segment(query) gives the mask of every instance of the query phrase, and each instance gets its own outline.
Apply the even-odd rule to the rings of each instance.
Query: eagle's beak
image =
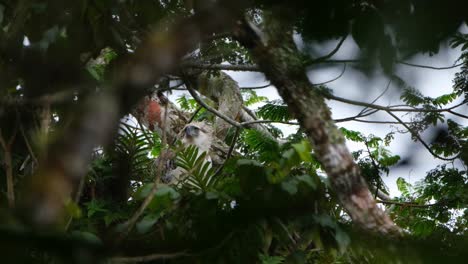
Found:
[[[197,137],[199,134],[199,128],[194,126],[187,126],[185,129],[185,133],[187,137],[191,138],[192,137]]]

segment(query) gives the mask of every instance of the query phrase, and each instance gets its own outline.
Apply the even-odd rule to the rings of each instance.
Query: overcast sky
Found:
[[[435,159],[419,142],[413,142],[408,134],[401,134],[397,133],[394,140],[389,148],[392,153],[400,155],[402,159],[408,159],[411,163],[407,166],[401,166],[391,169],[390,176],[383,176],[392,196],[399,195],[396,185],[396,179],[401,176],[409,182],[413,183],[425,176],[427,172],[443,162]],[[370,78],[348,66],[343,76],[335,81],[327,84],[337,96],[360,101],[371,102],[384,91],[390,81],[380,73]],[[396,70],[397,75],[410,85],[420,90],[424,95],[434,97],[452,92],[452,81],[459,68],[443,70],[422,69],[403,65],[399,65]],[[451,49],[447,45],[443,45],[439,53],[433,56],[423,55],[417,55],[406,62],[439,67],[453,65],[460,55],[460,51]],[[396,131],[396,125],[387,125],[351,122],[337,124],[348,129],[360,131],[366,135],[371,134],[382,137],[391,131]],[[319,83],[327,81],[339,76],[343,69],[343,65],[337,64],[329,67],[311,69],[308,73],[311,83]],[[252,72],[237,72],[225,71],[238,82],[241,87],[263,85],[268,83],[263,74]],[[357,115],[363,108],[337,102],[328,101],[335,119]],[[338,53],[334,55],[332,59],[350,59],[355,57],[358,49],[352,37],[348,36]],[[384,106],[397,104],[401,104],[399,87],[391,84],[389,90],[376,103]],[[265,96],[272,100],[281,99],[273,85],[266,89],[256,90],[259,95]],[[334,48],[337,41],[308,46],[312,49],[322,51],[326,54]],[[396,121],[386,114],[380,112],[364,119],[373,120],[385,120]],[[287,135],[296,131],[297,126],[281,125],[275,125],[282,129],[283,133]],[[348,146],[351,151],[362,149],[363,145],[348,141]],[[447,118],[453,119],[466,126],[468,122],[450,114]],[[422,135],[426,142],[430,142],[433,135],[429,132]],[[172,100],[180,96],[184,92],[175,92],[170,96]],[[468,113],[468,105],[457,109],[461,113]],[[300,38],[296,36],[296,42],[299,48],[304,48]],[[464,33],[468,32],[468,28],[464,25],[459,29]],[[455,166],[460,167],[462,163],[456,163]],[[399,130],[404,128],[398,125]],[[460,100],[451,104],[457,104]]]

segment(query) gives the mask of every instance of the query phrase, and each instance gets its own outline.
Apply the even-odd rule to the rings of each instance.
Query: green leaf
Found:
[[[341,252],[344,252],[346,248],[350,245],[351,241],[351,240],[348,234],[339,228],[337,228],[335,234],[335,238],[339,246]]]
[[[102,244],[102,240],[96,235],[90,232],[84,231],[73,231],[71,234],[71,235],[80,239],[82,239],[95,244]]]
[[[311,188],[315,189],[317,188],[317,184],[312,176],[308,175],[301,175],[296,178],[301,182],[303,182],[310,186]]]
[[[65,209],[66,211],[71,217],[76,218],[81,218],[82,216],[82,211],[78,204],[71,200],[69,200],[69,201],[65,203]]]
[[[89,219],[97,213],[102,212],[100,213],[105,213],[109,212],[108,210],[103,207],[105,207],[105,203],[103,201],[95,199],[94,199],[84,205],[88,206],[87,207],[87,215]]]
[[[149,194],[154,185],[154,183],[147,183],[140,187],[135,193],[133,197],[138,200],[141,200],[147,197]]]
[[[142,234],[148,232],[160,218],[161,215],[159,214],[155,214],[157,215],[150,214],[152,215],[147,215],[141,220],[136,224],[136,228],[138,232],[138,233]]]
[[[438,97],[433,99],[433,103],[438,106],[443,106],[448,104],[449,103],[453,102],[459,96],[455,93],[452,93],[448,94],[442,95]]]
[[[176,200],[180,198],[180,194],[172,187],[168,185],[162,184],[160,184],[157,189],[156,193],[155,194],[156,197],[160,197],[168,195],[172,200]]]
[[[400,177],[399,177],[396,182],[397,183],[397,187],[399,191],[404,195],[402,196],[409,196],[410,194],[410,189],[411,185],[404,179]]]
[[[285,259],[283,256],[271,256],[267,255],[259,254],[259,258],[262,264],[279,264],[284,263]]]
[[[392,156],[384,156],[383,158],[379,159],[379,163],[384,166],[390,166],[394,165],[400,160],[400,156],[396,155]]]
[[[292,144],[292,146],[296,151],[302,160],[308,162],[312,162],[311,149],[311,148],[310,144],[308,140],[302,140],[301,142],[296,144]]]
[[[218,193],[209,191],[209,193],[208,191],[205,195],[206,199],[210,200],[217,199],[219,198],[219,194]]]
[[[422,236],[420,237],[425,237],[432,233],[434,230],[435,226],[435,222],[433,221],[423,219],[421,220],[416,222],[413,226],[413,232],[417,235]]]
[[[242,90],[243,95],[244,94],[247,94],[246,98],[244,98],[244,103],[246,106],[250,106],[257,103],[263,102],[268,100],[268,98],[264,96],[258,96],[256,92],[253,90]]]
[[[347,139],[357,142],[363,142],[365,141],[365,137],[359,132],[357,131],[349,130],[343,127],[341,127],[340,130]]]
[[[401,97],[401,98],[404,102],[411,106],[417,106],[426,102],[426,101],[423,95],[417,90],[411,87],[408,87],[403,90]]]
[[[172,200],[176,200],[180,198],[180,194],[172,187],[168,185],[164,184],[159,184],[155,192],[154,197],[163,197],[167,196],[168,197]],[[148,183],[139,188],[135,193],[134,196],[135,199],[140,200],[145,199],[150,193],[154,185],[154,183]]]
[[[281,188],[287,192],[291,195],[295,195],[296,194],[298,190],[297,186],[297,182],[290,180],[288,181],[283,181],[281,184]]]
[[[105,215],[103,219],[106,226],[107,227],[111,224],[119,220],[126,219],[129,217],[120,212],[110,212],[106,214]]]
[[[287,105],[280,101],[273,101],[269,103],[268,103],[263,106],[259,107],[256,113],[258,117],[263,118],[261,119],[276,121],[284,122],[292,120],[293,118],[289,112]]]

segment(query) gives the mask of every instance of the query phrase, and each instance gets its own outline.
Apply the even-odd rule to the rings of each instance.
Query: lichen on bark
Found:
[[[310,83],[306,74],[306,68],[303,64],[302,57],[294,43],[292,29],[287,20],[281,20],[280,16],[265,13],[264,25],[269,25],[261,31],[250,22],[240,21],[234,31],[236,38],[249,50],[261,69],[276,88],[288,106],[289,110],[297,119],[312,143],[316,156],[321,163],[330,180],[332,186],[339,200],[354,222],[361,228],[378,232],[384,234],[401,234],[400,228],[396,226],[385,212],[378,207],[369,190],[365,181],[361,176],[359,168],[355,163],[347,147],[343,136],[331,118],[331,113],[322,96]]]

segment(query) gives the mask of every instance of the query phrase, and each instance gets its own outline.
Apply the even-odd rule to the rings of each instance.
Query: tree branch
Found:
[[[368,108],[379,109],[377,110],[396,112],[418,112],[425,113],[444,112],[448,112],[453,109],[466,104],[465,102],[462,102],[458,104],[448,108],[433,109],[419,108],[395,108],[395,106],[389,106],[387,107],[370,103],[348,99],[332,95],[332,94],[327,93],[323,93],[323,96],[328,99],[337,101],[354,105],[363,106]]]
[[[335,81],[341,78],[344,74],[346,70],[346,64],[347,63],[343,64],[343,68],[340,74],[336,77],[330,80],[324,82],[312,84],[314,86],[318,86],[327,84]]]
[[[447,66],[437,67],[425,65],[415,64],[402,61],[397,61],[397,63],[404,65],[413,67],[429,69],[436,70],[444,70],[456,68],[462,66],[464,63],[455,64],[451,66]]]
[[[267,88],[271,86],[271,83],[268,83],[268,84],[260,86],[246,87],[240,87],[239,89],[253,90],[258,89],[262,89]]]
[[[237,127],[235,129],[235,133],[233,138],[225,160],[222,165],[218,167],[218,168],[213,175],[213,177],[217,177],[220,174],[226,163],[230,158],[235,148],[236,143],[241,129]]]
[[[402,125],[415,137],[421,142],[421,143],[428,151],[430,153],[435,157],[442,160],[448,161],[452,161],[458,157],[460,155],[458,154],[451,158],[445,158],[440,156],[433,152],[429,145],[420,137],[418,133],[413,130],[404,122],[397,116],[390,111],[386,111],[386,112],[399,122]]]
[[[114,263],[128,263],[145,262],[149,262],[159,260],[164,260],[177,258],[189,255],[184,252],[186,251],[181,251],[183,252],[169,253],[161,253],[148,255],[144,256],[128,257],[114,257],[109,260]]]
[[[182,64],[182,67],[186,67],[191,68],[209,70],[217,70],[238,71],[252,71],[257,72],[261,70],[255,65],[246,64],[242,65],[221,64],[211,64],[195,62],[187,62]]]
[[[468,116],[466,115],[461,114],[453,111],[452,110],[448,110],[448,112],[454,115],[461,117],[465,119],[468,119]]]
[[[211,64],[199,62],[186,62],[182,64],[182,67],[210,70],[216,70],[239,71],[245,71],[260,72],[262,71],[257,65],[253,64],[239,64],[235,65],[231,64]],[[337,64],[358,63],[363,61],[359,59],[350,59],[328,60],[323,60],[319,59],[310,59],[304,64],[308,65],[319,64]],[[403,61],[395,61],[396,63],[401,64],[408,66],[428,69],[439,70],[445,70],[455,68],[464,64],[462,63],[456,64],[452,66],[438,67],[408,63]]]
[[[395,205],[406,207],[426,208],[429,207],[438,206],[442,206],[445,204],[441,203],[425,204],[418,204],[407,202],[401,202],[389,200],[377,200],[378,203],[386,204]]]
[[[326,60],[330,58],[337,53],[346,39],[348,35],[347,33],[346,35],[344,35],[338,43],[336,47],[328,54],[324,56],[317,58],[312,61],[312,63],[315,63]]]
[[[259,66],[278,91],[281,96],[288,106],[289,111],[295,116],[314,147],[315,154],[322,165],[340,202],[353,220],[361,228],[387,234],[401,235],[401,229],[396,226],[382,209],[377,206],[369,190],[365,181],[360,174],[359,167],[355,164],[352,156],[345,144],[345,139],[332,120],[330,111],[324,100],[317,90],[313,89],[306,74],[306,70],[302,62],[302,57],[293,41],[292,34],[292,28],[288,21],[276,21],[280,17],[273,14],[267,14],[264,18],[267,22],[268,28],[263,32],[247,21],[239,22],[234,34],[241,44],[248,49]]]
[[[233,126],[238,128],[242,128],[242,125],[234,120],[230,118],[213,108],[208,105],[200,98],[195,90],[189,85],[187,85],[187,89],[191,95],[197,103],[204,107],[206,110],[214,114]]]

